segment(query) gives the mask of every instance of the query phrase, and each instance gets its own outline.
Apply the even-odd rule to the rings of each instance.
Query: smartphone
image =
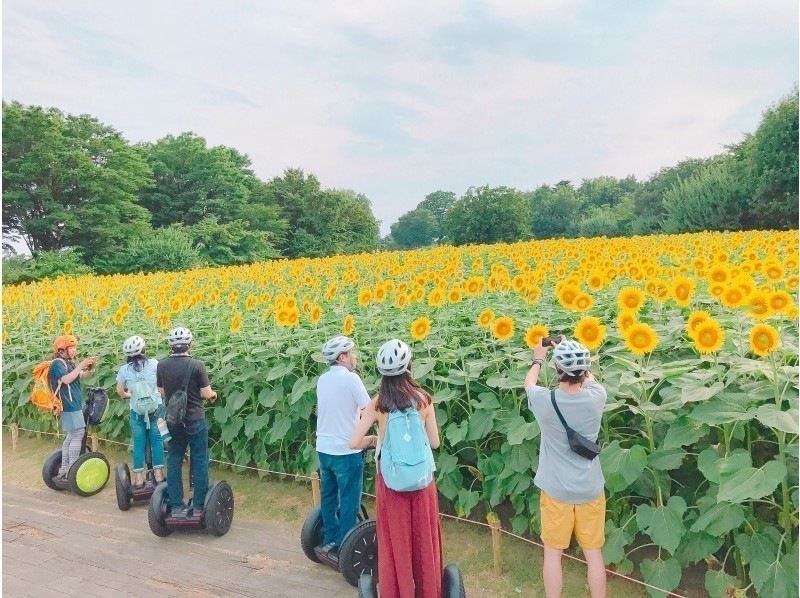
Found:
[[[542,338],[542,346],[554,346],[561,342],[561,336],[559,335],[557,336],[550,336]]]

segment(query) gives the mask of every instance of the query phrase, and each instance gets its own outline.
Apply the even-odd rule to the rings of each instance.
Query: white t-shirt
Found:
[[[317,383],[317,410],[316,451],[330,455],[345,455],[361,452],[349,448],[349,439],[358,421],[359,411],[368,405],[370,398],[362,381],[357,374],[340,365],[333,365],[328,372],[321,375]]]

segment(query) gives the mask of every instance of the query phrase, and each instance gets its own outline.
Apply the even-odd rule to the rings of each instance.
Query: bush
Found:
[[[201,257],[199,251],[193,246],[190,234],[180,225],[154,230],[151,235],[133,242],[127,250],[113,258],[113,266],[116,271],[125,273],[167,271],[178,271],[193,268],[201,263]]]

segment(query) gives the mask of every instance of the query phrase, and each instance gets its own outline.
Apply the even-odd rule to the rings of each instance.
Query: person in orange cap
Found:
[[[61,466],[58,473],[58,478],[65,479],[70,467],[80,455],[86,425],[83,414],[83,401],[81,387],[81,379],[87,377],[93,372],[95,365],[95,358],[86,358],[76,364],[78,339],[72,335],[61,335],[53,342],[54,357],[50,365],[49,379],[51,387],[60,398],[63,406],[63,412],[61,416],[62,429],[66,434],[62,447],[62,455]]]

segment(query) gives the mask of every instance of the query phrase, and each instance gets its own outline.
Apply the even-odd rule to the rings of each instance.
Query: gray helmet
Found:
[[[187,345],[192,342],[193,338],[192,332],[187,328],[182,326],[178,326],[169,333],[167,340],[170,347],[178,345]]]
[[[123,344],[122,350],[125,355],[129,357],[140,355],[144,350],[146,343],[144,339],[137,334],[126,339]]]
[[[381,346],[378,352],[376,360],[377,368],[380,373],[385,376],[396,376],[408,371],[412,355],[411,350],[407,344],[400,340],[396,339],[392,339]]]
[[[589,350],[579,342],[570,340],[564,340],[556,345],[553,354],[553,365],[558,367],[562,371],[570,375],[578,375],[590,369],[591,363],[591,359]]]
[[[324,344],[322,348],[322,356],[331,364],[335,364],[340,354],[350,352],[355,347],[355,343],[347,336],[340,335],[331,339]]]

